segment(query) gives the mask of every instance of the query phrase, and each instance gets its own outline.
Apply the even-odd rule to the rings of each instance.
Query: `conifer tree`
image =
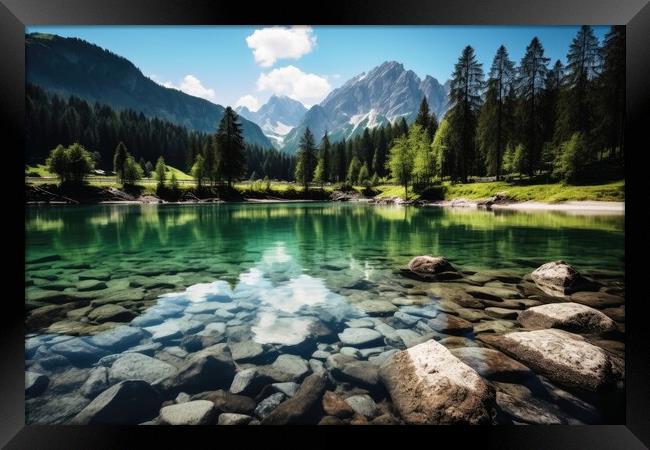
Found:
[[[231,107],[227,107],[220,123],[215,137],[216,147],[216,162],[220,178],[224,178],[230,188],[233,182],[245,174],[246,169],[245,146],[240,124],[237,115]]]
[[[317,151],[313,135],[308,127],[307,127],[300,141],[300,145],[298,154],[295,177],[297,181],[303,184],[305,191],[309,189],[309,184],[313,178],[316,161],[316,153]]]

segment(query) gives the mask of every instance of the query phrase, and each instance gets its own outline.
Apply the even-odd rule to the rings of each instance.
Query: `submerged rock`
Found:
[[[214,416],[214,404],[206,400],[196,400],[163,407],[160,411],[160,421],[165,424],[174,425],[206,425],[211,423]]]
[[[120,305],[114,304],[105,304],[107,305],[99,306],[88,313],[88,318],[92,321],[101,323],[104,322],[127,322],[135,318],[136,314]]]
[[[232,413],[223,413],[219,415],[218,421],[218,425],[246,425],[250,423],[253,418],[251,416],[242,414]]]
[[[45,375],[36,372],[27,371],[25,374],[25,397],[32,397],[37,396],[41,394],[47,389],[49,382],[49,378]]]
[[[125,354],[114,361],[109,371],[109,380],[113,383],[129,379],[141,379],[153,384],[155,381],[173,376],[177,373],[177,369],[172,365],[155,358],[138,353]]]
[[[400,416],[409,424],[454,424],[458,423],[477,424],[491,424],[494,404],[494,393],[474,370],[454,356],[443,346],[432,340],[425,342],[398,353],[383,363],[379,372],[381,380],[385,385]]]
[[[362,395],[354,395],[349,397],[345,399],[345,403],[346,403],[352,408],[355,413],[360,415],[368,419],[372,419],[378,415],[378,409],[376,404],[372,398],[369,395],[366,394]]]
[[[283,402],[286,396],[282,393],[278,392],[268,397],[258,404],[255,409],[255,413],[259,418],[263,420],[265,418],[276,408]]]
[[[306,424],[316,424],[322,415],[321,399],[326,387],[326,377],[321,374],[312,374],[305,379],[293,397],[287,400],[278,406],[264,418],[261,423],[265,425]]]
[[[119,326],[111,330],[103,332],[92,337],[88,340],[91,344],[96,346],[109,349],[113,351],[121,351],[136,344],[147,335],[142,329],[129,326]]]
[[[482,336],[484,341],[515,358],[539,373],[560,384],[590,390],[597,390],[610,383],[613,379],[612,366],[608,353],[604,350],[589,343],[580,336],[565,331],[553,329],[522,332],[513,332],[500,336]]]
[[[363,328],[346,328],[343,332],[339,334],[339,338],[343,344],[355,347],[367,347],[383,342],[383,337],[381,333],[373,329]]]
[[[538,306],[528,309],[520,313],[518,320],[522,325],[528,328],[533,329],[558,328],[580,333],[603,333],[612,331],[616,329],[616,323],[602,312],[590,307],[577,303],[570,302],[568,303],[555,303]]]
[[[347,418],[352,417],[355,413],[351,406],[347,403],[340,397],[332,391],[328,391],[324,393],[322,401],[322,406],[325,413],[330,416],[334,416],[340,418]]]
[[[150,384],[142,380],[124,380],[101,393],[72,419],[71,423],[79,425],[116,425],[137,424],[151,419],[158,414],[161,401],[159,394]]]

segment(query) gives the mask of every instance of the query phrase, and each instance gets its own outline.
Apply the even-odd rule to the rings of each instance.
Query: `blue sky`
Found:
[[[387,60],[396,60],[420,76],[431,75],[443,83],[448,79],[463,48],[468,44],[473,46],[484,70],[488,71],[496,49],[502,44],[508,49],[511,59],[518,63],[533,36],[539,37],[552,64],[557,58],[565,62],[568,48],[579,26],[354,26],[276,27],[232,26],[41,26],[28,28],[27,32],[42,32],[81,38],[129,59],[146,75],[158,82],[223,105],[245,104],[255,110],[273,94],[287,95],[309,106],[319,102],[329,92],[357,74],[367,71]],[[599,26],[593,29],[600,43],[610,27]]]

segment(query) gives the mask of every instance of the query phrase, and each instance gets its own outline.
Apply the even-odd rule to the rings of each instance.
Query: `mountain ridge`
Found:
[[[40,33],[26,34],[26,80],[51,92],[64,96],[74,95],[89,101],[108,104],[116,109],[131,109],[141,112],[148,117],[156,117],[185,127],[193,130],[214,133],[225,111],[224,107],[201,98],[190,95],[176,89],[164,87],[147,77],[128,59],[81,39]],[[273,146],[258,125],[242,117],[242,130],[247,143],[269,148]]]

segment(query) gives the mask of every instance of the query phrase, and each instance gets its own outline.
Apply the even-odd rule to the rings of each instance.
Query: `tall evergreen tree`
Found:
[[[123,183],[124,177],[124,170],[127,159],[129,155],[128,151],[124,143],[120,141],[115,149],[114,158],[113,157],[114,167],[114,171],[119,181]]]
[[[519,67],[518,86],[519,95],[521,99],[518,117],[521,128],[521,140],[525,154],[526,165],[528,174],[532,176],[538,165],[543,144],[542,137],[543,130],[541,104],[542,93],[544,89],[549,58],[545,57],[543,47],[538,38],[534,37],[527,47]]]
[[[321,142],[320,146],[319,159],[319,163],[322,167],[322,176],[321,182],[327,182],[330,180],[331,166],[331,144],[328,136],[328,132],[326,130]]]
[[[624,147],[626,99],[625,94],[625,47],[626,31],[625,26],[613,26],[605,37],[602,51],[603,69],[600,81],[601,99],[599,110],[602,116],[601,129],[606,140],[605,145],[614,151],[618,150],[618,157],[622,160]]]
[[[483,87],[483,73],[481,64],[477,62],[472,46],[466,46],[455,66],[450,85],[449,99],[450,109],[448,113],[449,125],[452,131],[454,146],[456,167],[454,173],[455,177],[466,183],[475,159],[475,137],[478,114],[481,103],[481,91]]]
[[[502,157],[507,140],[506,136],[508,119],[504,116],[507,111],[505,107],[506,98],[515,79],[515,71],[513,62],[509,58],[506,48],[502,44],[498,49],[490,69],[485,102],[481,109],[478,125],[478,134],[479,146],[486,159],[488,173],[496,174],[496,179],[499,180],[501,173]]]
[[[586,133],[590,125],[591,106],[593,102],[593,81],[600,71],[601,62],[598,41],[591,27],[586,25],[581,27],[571,44],[567,56],[566,81],[569,94],[566,98],[570,102],[569,109],[569,119],[572,128],[580,132]]]
[[[296,180],[302,183],[305,190],[308,190],[309,184],[312,180],[316,163],[316,153],[317,151],[313,135],[308,126],[300,140],[300,144],[296,166]]]
[[[372,168],[374,173],[379,177],[385,177],[385,168],[387,153],[388,145],[384,126],[378,130],[377,134],[377,138],[375,152],[373,157]],[[387,128],[390,128],[390,124],[388,124]]]
[[[360,158],[364,164],[370,166],[372,163],[374,152],[374,147],[370,132],[368,128],[366,128],[363,133],[360,144],[361,146],[361,151]]]
[[[217,162],[220,172],[221,177],[227,181],[228,186],[232,186],[233,181],[244,175],[246,170],[245,147],[240,124],[237,115],[231,107],[227,107],[223,117],[219,125],[215,139],[217,146]]]

